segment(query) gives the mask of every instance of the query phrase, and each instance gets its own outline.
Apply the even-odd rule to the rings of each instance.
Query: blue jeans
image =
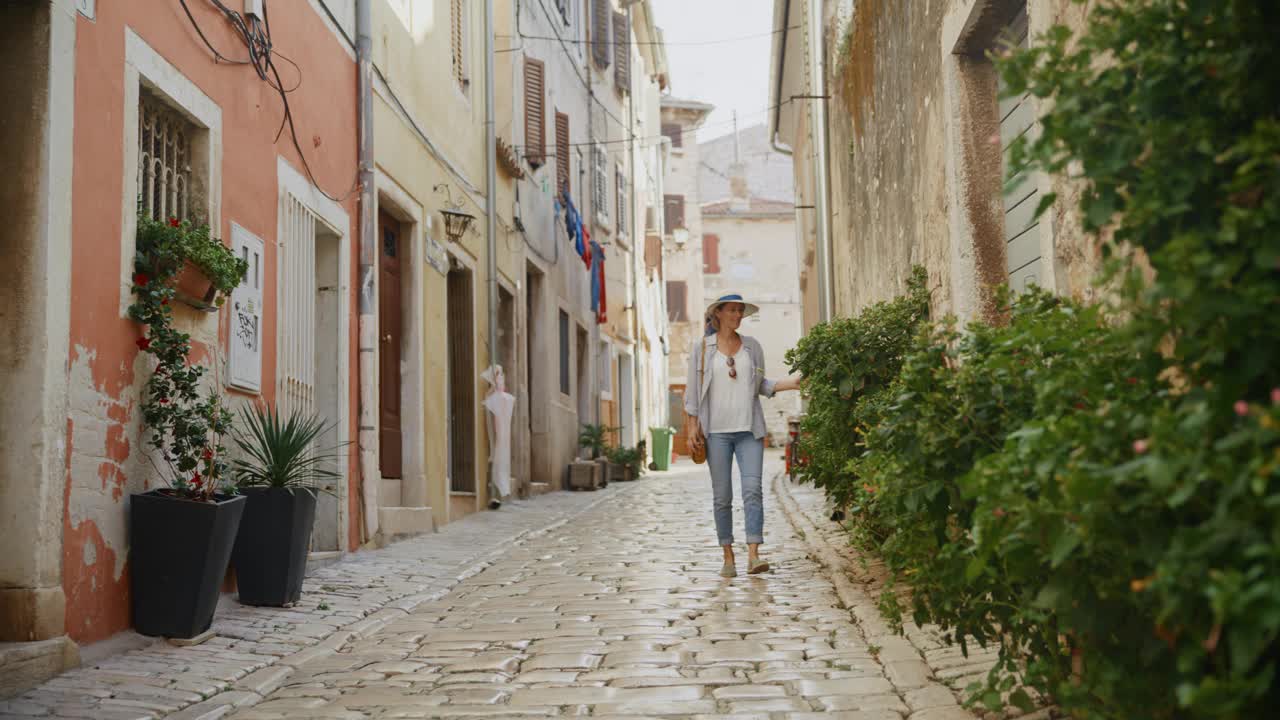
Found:
[[[732,483],[732,463],[736,455],[741,477],[741,488],[744,508],[747,544],[759,544],[763,542],[763,499],[762,495],[763,441],[754,437],[751,431],[730,433],[712,433],[707,436],[707,463],[712,477],[714,517],[719,544],[723,546],[732,545],[734,541],[732,527],[733,522],[732,509],[733,496]]]

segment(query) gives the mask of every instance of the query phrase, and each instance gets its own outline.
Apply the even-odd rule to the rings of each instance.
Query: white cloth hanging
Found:
[[[498,501],[504,499],[511,494],[512,480],[510,471],[511,465],[511,429],[515,398],[512,394],[505,392],[505,384],[501,366],[493,366],[482,373],[482,378],[492,386],[483,403],[490,415],[489,427],[491,446],[490,456],[491,474]]]

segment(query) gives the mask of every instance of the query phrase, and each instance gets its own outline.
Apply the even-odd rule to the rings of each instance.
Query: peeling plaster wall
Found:
[[[947,3],[936,0],[902,3],[868,0],[856,2],[847,38],[828,39],[828,46],[841,50],[830,62],[832,99],[829,117],[831,177],[834,313],[843,316],[854,314],[867,305],[903,292],[912,264],[926,265],[934,301],[940,308],[949,306],[949,259],[944,116],[940,42],[941,22]]]
[[[210,221],[216,236],[227,238],[233,221],[265,240],[262,397],[270,402],[275,395],[276,300],[277,155],[299,168],[303,166],[286,133],[277,144],[273,138],[283,113],[278,98],[249,68],[215,64],[178,5],[143,3],[98,3],[96,19],[77,18],[73,174],[70,348],[67,354],[68,389],[62,559],[67,633],[81,644],[102,639],[129,627],[128,496],[163,482],[148,458],[138,412],[141,386],[150,370],[134,343],[142,330],[122,314],[122,233],[132,202],[125,198],[125,153],[120,140],[132,131],[125,128],[126,37],[129,29],[219,108],[221,127],[221,183],[210,190],[220,209]],[[345,195],[356,170],[356,79],[353,59],[310,4],[273,27],[273,44],[304,68],[304,82],[289,98],[300,140],[317,180],[332,194]],[[208,382],[223,383],[227,327],[226,313],[210,316],[178,308],[177,324],[194,335],[193,360],[211,367]],[[216,8],[194,4],[192,11],[215,47],[236,48],[238,42]],[[341,203],[354,224],[345,230],[355,251],[358,216],[355,196]],[[356,368],[354,336],[348,338],[349,368]],[[346,401],[348,417],[355,418],[355,392]],[[354,308],[355,259],[353,254],[350,304]],[[229,391],[235,403],[254,397]],[[347,473],[354,478],[356,454],[352,453]]]
[[[829,132],[832,221],[834,310],[837,315],[852,315],[871,303],[902,293],[913,263],[927,267],[934,312],[972,314],[981,310],[956,293],[982,295],[982,286],[1003,275],[1004,256],[984,253],[980,237],[1003,231],[1003,227],[971,227],[955,219],[971,216],[974,206],[999,202],[998,180],[951,188],[948,176],[949,137],[984,169],[992,163],[981,158],[989,131],[980,132],[981,122],[959,123],[947,111],[948,92],[958,106],[966,102],[966,87],[957,84],[953,63],[977,62],[954,56],[944,48],[947,22],[993,0],[925,0],[907,3],[882,0],[859,0],[846,23],[847,1],[825,0],[829,34],[826,40],[830,93]],[[1060,200],[1051,213],[1056,290],[1088,297],[1098,258],[1093,242],[1082,235],[1075,208],[1079,190],[1057,180],[1050,181]],[[1058,21],[1077,29],[1085,27],[1085,8],[1067,0],[1029,3],[1032,36]],[[797,161],[797,180],[803,183],[810,170]],[[798,159],[808,139],[800,139],[795,151]],[[814,284],[806,275],[805,292]]]

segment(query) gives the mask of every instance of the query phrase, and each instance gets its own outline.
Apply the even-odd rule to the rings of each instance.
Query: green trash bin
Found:
[[[675,432],[671,427],[653,427],[651,431],[653,453],[652,470],[665,471],[670,468],[671,448],[671,439]]]

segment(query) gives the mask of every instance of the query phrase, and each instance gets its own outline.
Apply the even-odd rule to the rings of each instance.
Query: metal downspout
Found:
[[[816,97],[810,113],[814,151],[816,161],[814,169],[819,306],[819,318],[823,323],[832,319],[831,237],[828,176],[827,115],[825,60],[821,4],[815,0],[807,0],[809,27],[808,51],[810,55],[811,91]]]
[[[357,436],[359,460],[358,481],[360,498],[361,541],[366,542],[375,536],[379,528],[377,489],[379,484],[377,431],[376,354],[378,323],[375,287],[376,205],[374,171],[374,149],[372,103],[373,90],[372,41],[372,0],[356,0],[356,50],[358,69],[358,112],[359,140],[358,153],[360,196],[359,209],[360,217],[358,310],[358,429]]]
[[[635,198],[636,176],[636,121],[634,92],[636,83],[632,82],[628,90],[628,116],[630,136],[629,151],[630,169],[628,179],[630,191],[627,196],[632,254],[629,276],[632,292],[631,329],[634,349],[631,366],[632,376],[633,423],[637,425],[634,440],[638,443],[647,437],[643,414],[640,352],[642,348],[639,315],[640,273],[638,264],[640,244]],[[628,66],[630,69],[634,49],[631,40],[635,33],[633,8],[636,0],[627,4],[627,26],[631,34],[628,38]],[[629,82],[635,76],[629,72],[628,77]]]
[[[494,79],[494,33],[493,0],[485,0],[484,37],[485,106],[486,218],[486,247],[488,282],[488,337],[490,366],[498,364],[498,282],[496,228],[497,183],[496,178],[496,133]],[[493,463],[489,463],[488,492],[496,491],[493,474]],[[491,495],[490,500],[499,499]]]

